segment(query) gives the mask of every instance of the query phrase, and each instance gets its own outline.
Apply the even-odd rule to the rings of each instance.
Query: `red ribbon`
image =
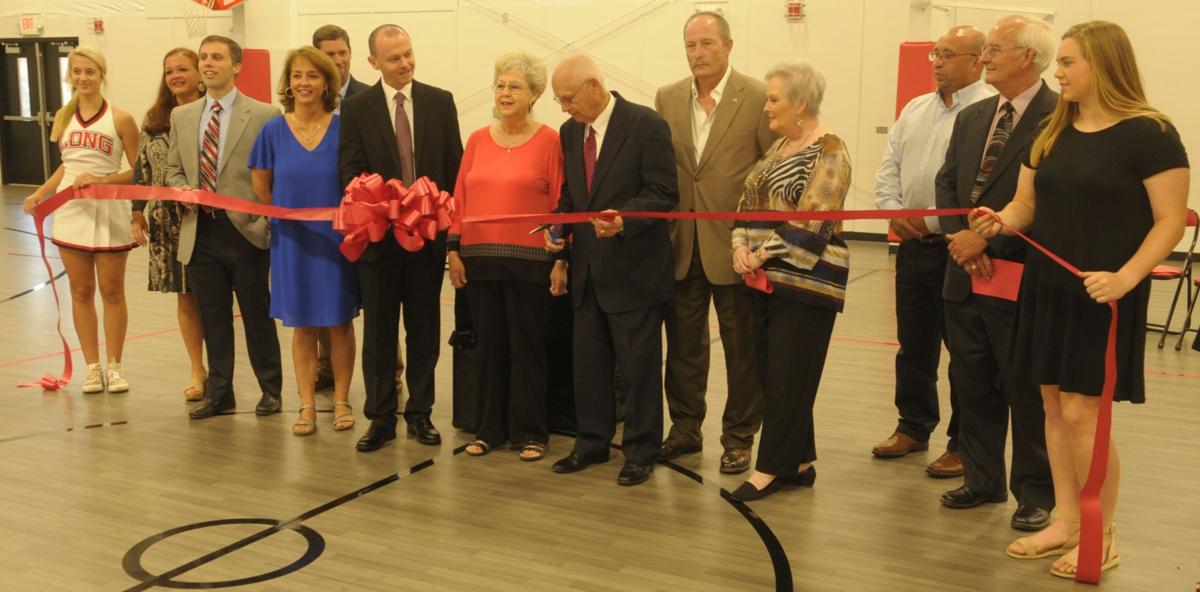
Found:
[[[453,200],[447,192],[438,190],[435,184],[423,176],[406,189],[400,181],[393,179],[386,182],[377,174],[363,174],[353,180],[347,187],[341,204],[333,218],[333,228],[345,236],[340,250],[350,261],[357,261],[370,243],[382,240],[390,227],[397,242],[406,250],[414,252],[423,248],[426,241],[433,240],[439,232],[450,227],[454,211]]]

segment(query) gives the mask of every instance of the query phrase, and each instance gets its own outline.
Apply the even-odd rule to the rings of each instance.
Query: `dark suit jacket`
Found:
[[[359,81],[350,74],[349,81],[346,93],[346,99],[367,90],[373,86]]]
[[[570,119],[560,127],[560,139],[563,149],[565,179],[558,208],[558,212],[615,210],[630,211],[672,211],[678,202],[675,156],[668,125],[654,110],[628,102],[613,91],[614,108],[599,152],[590,193],[586,188],[583,155],[585,125]],[[574,235],[571,252],[573,304],[577,307],[581,304],[585,283],[590,279],[599,306],[606,313],[626,312],[655,305],[670,300],[673,288],[671,245],[666,221],[625,218],[623,231],[616,237],[597,239],[590,223],[575,224],[563,232]]]
[[[1042,81],[1042,86],[1022,115],[983,186],[979,201],[972,206],[970,197],[989,138],[990,127],[1002,98],[998,95],[978,102],[963,109],[956,118],[945,161],[936,178],[936,202],[938,208],[963,208],[985,206],[998,211],[1010,202],[1015,192],[1022,160],[1034,140],[1042,122],[1054,109],[1059,96]],[[964,301],[971,292],[971,277],[951,258],[947,264],[942,298],[953,301]],[[999,235],[988,240],[987,253],[989,257],[1021,262],[1025,259],[1026,243],[1018,237]],[[947,235],[970,227],[965,216],[940,217],[941,227]]]
[[[393,126],[381,80],[363,92],[348,97],[342,107],[339,152],[339,173],[343,187],[361,173],[379,173],[385,180],[401,178],[401,164]],[[452,191],[457,177],[463,150],[455,103],[451,93],[413,80],[411,92],[412,96],[415,173],[418,178],[424,176],[435,182],[440,190]],[[369,261],[379,257],[383,243],[374,243],[363,254],[362,259]],[[384,240],[394,240],[390,234]]]

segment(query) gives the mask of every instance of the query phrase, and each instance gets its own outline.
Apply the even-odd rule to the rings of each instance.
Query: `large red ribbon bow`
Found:
[[[402,248],[411,252],[419,251],[428,240],[433,240],[440,231],[449,229],[454,211],[452,198],[448,192],[438,190],[437,185],[424,176],[406,188],[400,181],[393,179],[386,182],[377,174],[364,174],[352,180],[346,188],[342,201],[333,218],[333,228],[345,236],[339,250],[351,261],[357,261],[369,244],[383,240],[390,226],[393,235]]]

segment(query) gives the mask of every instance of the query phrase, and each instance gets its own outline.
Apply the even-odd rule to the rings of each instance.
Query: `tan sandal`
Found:
[[[183,392],[186,402],[196,402],[204,399],[205,389],[205,377],[198,382],[193,381]],[[204,376],[207,377],[207,371],[204,371]]]
[[[536,441],[530,441],[523,444],[519,453],[520,460],[528,462],[532,462],[541,460],[545,457],[546,445]]]
[[[347,401],[335,400],[333,403],[334,410],[338,407],[345,407],[348,412],[335,415],[333,422],[333,429],[336,431],[344,431],[353,429],[355,426],[355,420],[351,412],[353,407]]]
[[[1015,540],[1005,551],[1008,556],[1017,559],[1040,559],[1048,557],[1064,555],[1079,544],[1079,520],[1078,515],[1067,515],[1057,514],[1054,521],[1073,524],[1073,532],[1063,544],[1059,546],[1038,551],[1033,541],[1033,536],[1022,537]],[[1013,544],[1021,546],[1023,553],[1014,553],[1011,548]]]
[[[485,455],[492,449],[489,443],[480,439],[475,439],[465,446],[464,451],[470,456],[476,456],[476,457]]]
[[[1120,561],[1119,553],[1115,547],[1115,524],[1103,530],[1104,534],[1110,534],[1109,543],[1105,546],[1103,558],[1100,569],[1101,573],[1118,565]],[[1050,571],[1052,575],[1059,577],[1071,579],[1075,579],[1079,565],[1060,559],[1051,565]]]
[[[315,419],[316,411],[315,406],[310,404],[303,404],[299,407],[300,415],[292,427],[292,433],[297,436],[307,436],[315,433],[317,428]],[[313,410],[314,419],[305,418],[302,413],[306,410]]]

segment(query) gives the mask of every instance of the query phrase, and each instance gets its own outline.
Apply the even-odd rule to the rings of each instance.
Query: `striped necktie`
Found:
[[[219,158],[220,121],[221,105],[218,101],[213,101],[211,109],[211,114],[204,134],[200,159],[199,189],[216,192],[217,184],[217,174]]]
[[[981,197],[983,186],[990,175],[999,156],[1002,152],[1006,143],[1011,135],[1013,127],[1014,109],[1011,102],[1005,102],[1001,109],[1003,112],[996,126],[986,147],[983,159],[971,193],[970,200],[971,204],[975,205]]]

